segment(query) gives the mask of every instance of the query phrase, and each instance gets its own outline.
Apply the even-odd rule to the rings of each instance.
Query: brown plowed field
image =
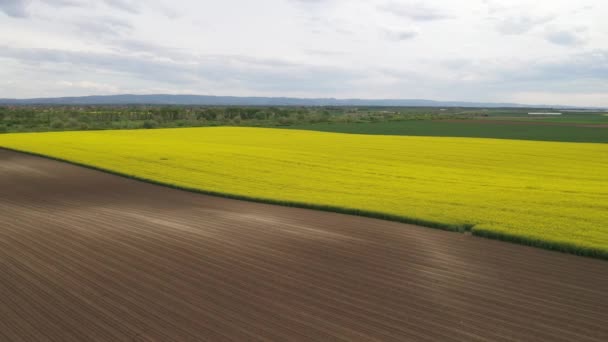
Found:
[[[0,150],[0,341],[311,341],[608,341],[608,262],[393,222],[205,196],[143,183],[51,160]]]

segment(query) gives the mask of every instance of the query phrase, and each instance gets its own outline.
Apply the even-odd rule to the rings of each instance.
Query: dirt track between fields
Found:
[[[366,218],[218,198],[164,188],[62,163],[0,149],[0,341],[421,341],[608,341],[608,262],[409,225]]]

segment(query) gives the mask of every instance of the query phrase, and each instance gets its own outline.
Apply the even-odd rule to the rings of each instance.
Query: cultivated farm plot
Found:
[[[427,136],[448,137],[465,137],[511,139],[541,141],[577,142],[592,143],[608,143],[608,121],[597,124],[600,120],[574,123],[564,120],[575,120],[571,118],[563,118],[564,121],[558,121],[554,122],[543,119],[512,118],[507,120],[503,117],[491,117],[483,119],[435,120],[414,120],[356,123],[320,123],[296,125],[288,128],[341,133],[387,135]]]
[[[151,341],[477,341],[512,342],[516,341],[603,342],[608,340],[607,314],[608,262],[377,219],[213,197],[153,185],[52,160],[0,149],[0,328],[0,341]]]
[[[466,138],[378,136],[275,129],[218,127],[179,129],[11,134],[0,135],[0,146],[59,158],[139,178],[190,189],[275,202],[305,205],[334,210],[378,216],[455,230],[471,230],[474,234],[506,239],[581,254],[608,257],[608,144],[545,142]]]

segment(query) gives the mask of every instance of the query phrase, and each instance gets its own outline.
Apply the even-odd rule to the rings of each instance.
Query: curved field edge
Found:
[[[375,211],[329,205],[325,205],[294,201],[290,201],[220,192],[178,185],[113,170],[50,155],[1,146],[2,149],[50,159],[86,168],[152,184],[195,193],[232,199],[292,207],[317,210],[372,218],[410,224],[453,232],[466,233],[476,236],[555,251],[577,255],[608,260],[608,251],[597,248],[580,246],[572,243],[551,241],[491,230],[478,227],[472,224],[463,224],[457,225],[437,221],[433,221]]]

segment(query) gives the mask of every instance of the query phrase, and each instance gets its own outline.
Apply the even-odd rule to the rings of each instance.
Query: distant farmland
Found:
[[[571,115],[560,121],[556,118],[545,118],[538,120],[517,117],[517,121],[507,121],[501,117],[492,117],[481,120],[464,119],[454,120],[425,120],[391,121],[356,123],[326,123],[298,124],[288,128],[330,132],[364,134],[387,135],[466,137],[509,139],[545,141],[578,142],[608,143],[608,123],[598,120],[585,122],[585,117],[573,119]],[[580,120],[575,122],[565,120]],[[595,115],[593,119],[601,116]]]
[[[7,134],[0,136],[0,146],[54,157],[138,178],[204,192],[381,217],[520,242],[585,255],[608,257],[608,231],[604,228],[608,218],[608,145],[465,138],[409,137],[341,134],[293,130],[252,128],[190,128],[185,129]]]

